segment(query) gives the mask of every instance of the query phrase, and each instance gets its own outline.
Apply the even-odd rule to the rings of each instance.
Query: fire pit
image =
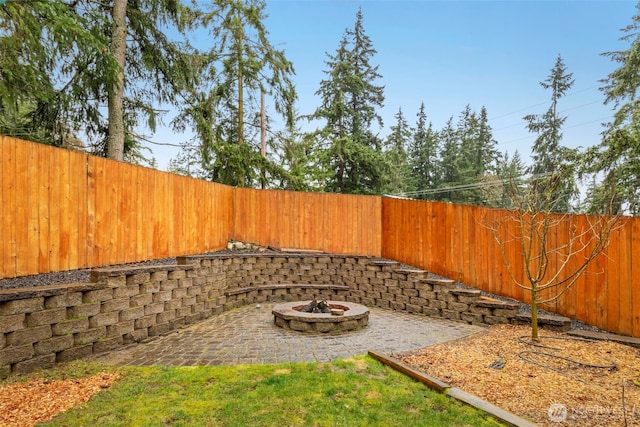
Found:
[[[296,301],[298,302],[289,302],[276,305],[272,311],[274,315],[275,324],[283,328],[304,332],[341,332],[365,328],[368,324],[369,311],[367,307],[359,304],[343,301],[324,301],[328,307],[329,312],[311,312],[299,311],[314,305],[313,301],[309,302]],[[322,306],[322,302],[316,304]]]

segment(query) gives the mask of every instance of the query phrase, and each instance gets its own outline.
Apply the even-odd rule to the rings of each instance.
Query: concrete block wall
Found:
[[[176,265],[95,269],[91,274],[91,283],[79,283],[0,291],[0,379],[13,372],[24,373],[40,368],[52,367],[56,363],[107,352],[132,343],[145,341],[240,306],[253,303],[318,299],[350,301],[373,307],[396,310],[472,323],[492,324],[513,322],[517,314],[518,304],[483,300],[477,290],[457,289],[453,280],[428,278],[426,271],[403,268],[398,262],[367,257],[324,254],[272,253],[255,254],[238,252],[179,257]]]

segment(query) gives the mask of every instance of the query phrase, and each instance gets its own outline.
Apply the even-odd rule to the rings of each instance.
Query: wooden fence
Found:
[[[358,196],[321,193],[308,193],[272,190],[262,190],[239,188],[236,193],[235,220],[235,238],[239,240],[283,248],[316,249],[334,253],[380,256],[382,252],[381,245],[381,197]]]
[[[0,279],[42,273],[150,260],[223,249],[231,238],[267,245],[323,250],[337,253],[381,255],[380,228],[381,198],[279,191],[264,191],[226,186],[45,145],[0,136]]]
[[[285,248],[314,249],[335,253],[380,256],[404,262],[490,292],[529,302],[526,292],[511,283],[493,235],[486,225],[504,219],[506,211],[470,206],[375,197],[234,188],[57,148],[0,136],[0,279],[33,274],[141,261],[219,250],[231,239]],[[640,337],[640,268],[637,259],[640,254],[640,218],[625,218],[611,237],[611,242],[605,253],[594,261],[579,282],[556,303],[546,308],[614,332]],[[523,277],[522,261],[516,246],[508,246],[516,277]],[[569,223],[554,230],[553,238],[561,241],[568,236]],[[580,226],[587,217],[571,216],[572,224]]]
[[[506,242],[507,261],[516,279],[525,283],[523,255],[517,243],[507,237],[517,233],[517,225],[505,223],[509,211],[471,206],[384,198],[382,206],[383,236],[382,255],[453,279],[488,292],[530,302],[528,292],[514,285],[508,273],[498,245],[489,226],[496,223],[504,223],[501,241]],[[576,284],[556,301],[543,307],[544,308],[607,330],[627,335],[640,336],[640,264],[637,258],[640,254],[640,218],[625,217],[620,220],[610,237],[610,243],[606,250],[591,263]],[[558,247],[568,239],[570,226],[585,230],[589,218],[583,215],[571,215],[550,231],[550,246]],[[561,254],[550,259],[550,271],[555,271],[562,263]],[[585,253],[581,252],[569,261],[568,270],[575,269]]]
[[[233,188],[93,156],[82,153],[0,136],[0,219],[0,278],[133,262],[223,249],[231,235],[233,219]]]

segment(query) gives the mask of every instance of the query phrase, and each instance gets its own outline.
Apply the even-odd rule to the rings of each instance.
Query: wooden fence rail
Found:
[[[285,248],[314,249],[335,253],[380,256],[404,262],[490,292],[528,302],[528,293],[512,284],[488,224],[505,220],[506,211],[470,206],[376,197],[235,188],[11,138],[0,136],[0,279],[42,273],[142,261],[219,250],[231,239]],[[624,218],[605,253],[592,263],[585,274],[565,296],[546,308],[614,332],[640,337],[640,218]],[[576,215],[553,230],[553,238],[561,241],[568,238],[569,226],[584,226],[587,217]],[[522,258],[516,245],[508,245],[508,253],[515,277],[523,278]]]

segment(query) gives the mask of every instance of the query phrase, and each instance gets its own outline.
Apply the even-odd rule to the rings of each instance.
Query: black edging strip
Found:
[[[452,387],[448,384],[415,369],[401,361],[383,353],[372,350],[368,350],[368,354],[375,359],[403,373],[437,391],[483,411],[502,422],[510,426],[517,427],[535,427],[536,425],[514,414],[481,399],[456,387]]]

